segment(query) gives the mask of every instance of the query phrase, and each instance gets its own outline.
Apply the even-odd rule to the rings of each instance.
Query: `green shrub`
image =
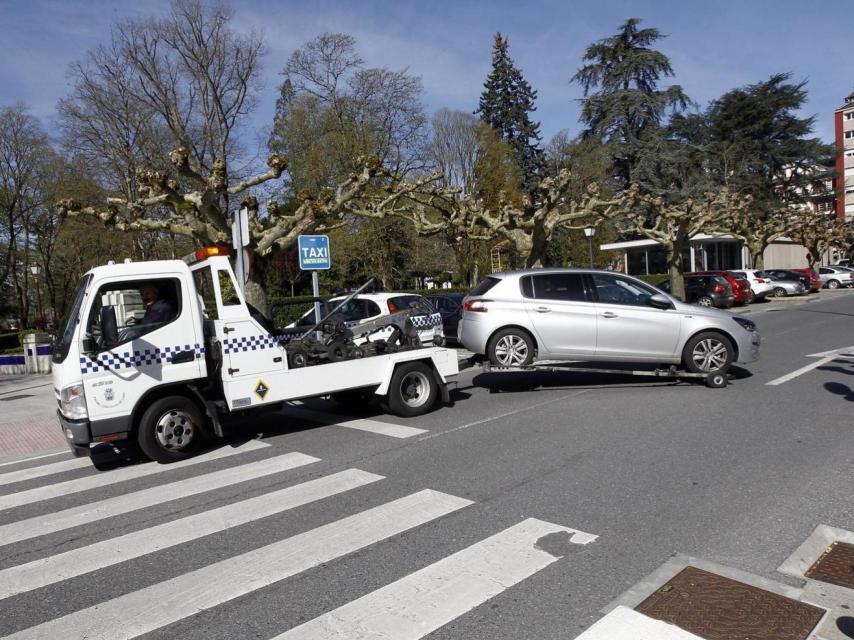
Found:
[[[642,275],[634,276],[656,287],[662,283],[668,281],[670,277],[669,274],[651,274],[647,275]]]

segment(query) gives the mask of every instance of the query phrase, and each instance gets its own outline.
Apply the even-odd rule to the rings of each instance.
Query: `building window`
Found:
[[[854,158],[854,150],[850,151],[846,151],[844,155],[847,158]]]
[[[854,138],[854,131],[846,131],[844,135],[845,139],[849,139]]]
[[[832,211],[834,208],[834,203],[829,201],[821,202],[816,204],[816,211],[820,213],[824,213]]]
[[[849,112],[845,113],[845,119],[848,120],[854,119],[854,111]]]

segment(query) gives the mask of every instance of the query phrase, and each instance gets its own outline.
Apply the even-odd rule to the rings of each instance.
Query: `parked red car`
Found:
[[[751,289],[749,281],[743,278],[738,278],[728,271],[716,271],[706,271],[685,273],[684,276],[709,275],[718,275],[726,279],[732,290],[734,298],[734,305],[743,305],[750,302],[751,295]]]
[[[792,268],[788,270],[808,275],[810,279],[810,293],[818,292],[822,288],[823,284],[818,274],[814,269],[808,268]]]

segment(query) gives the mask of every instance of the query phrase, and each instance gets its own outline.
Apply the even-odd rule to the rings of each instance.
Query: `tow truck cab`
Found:
[[[439,396],[447,400],[447,381],[458,373],[457,355],[448,349],[425,347],[299,368],[289,368],[285,335],[276,331],[269,321],[251,312],[237,284],[228,259],[211,247],[182,260],[111,264],[92,269],[80,281],[64,328],[54,348],[53,375],[59,420],[67,441],[75,455],[87,455],[92,443],[129,441],[138,444],[145,455],[162,463],[187,457],[205,435],[223,436],[222,423],[231,412],[271,407],[288,400],[333,394],[364,399],[366,393],[381,396],[387,409],[399,415],[412,416],[429,412]]]

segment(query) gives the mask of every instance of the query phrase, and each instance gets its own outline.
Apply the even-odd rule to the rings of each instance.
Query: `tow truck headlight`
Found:
[[[65,417],[71,419],[84,419],[88,418],[88,412],[86,404],[83,385],[81,383],[63,388],[60,393],[60,410]]]

